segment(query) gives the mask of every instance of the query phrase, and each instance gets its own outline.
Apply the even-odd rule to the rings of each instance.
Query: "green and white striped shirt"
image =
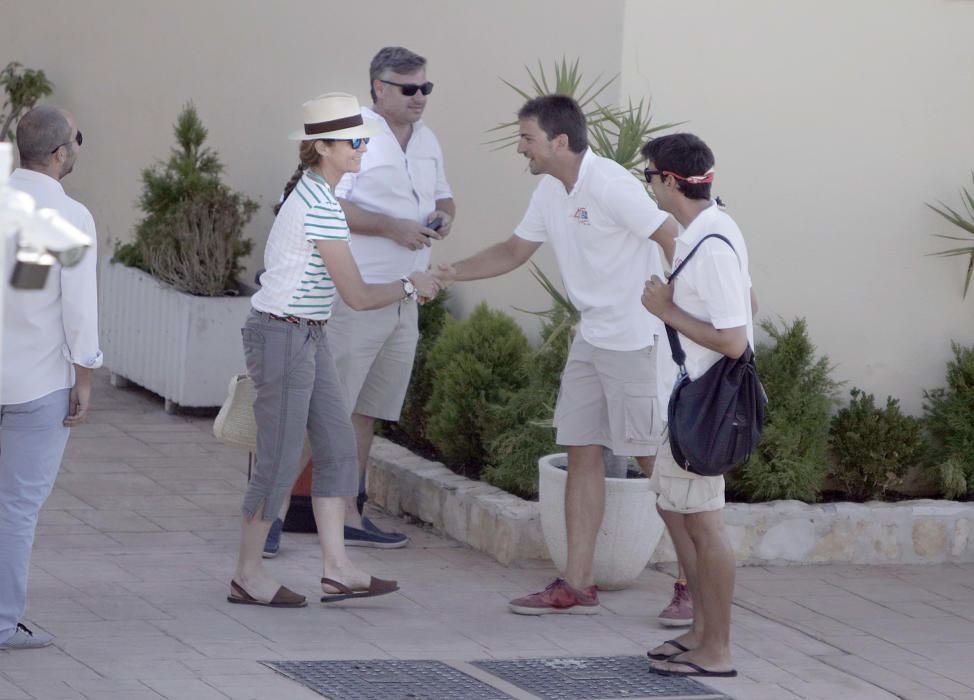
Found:
[[[316,320],[328,320],[337,289],[314,243],[319,240],[349,240],[349,231],[344,214],[330,187],[319,174],[306,170],[278,214],[270,232],[265,250],[264,261],[266,270],[261,277],[261,288],[252,299],[252,304],[257,310],[282,316],[292,316]]]

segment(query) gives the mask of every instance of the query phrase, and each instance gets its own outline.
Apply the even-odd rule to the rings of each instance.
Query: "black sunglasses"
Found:
[[[649,168],[645,168],[643,171],[644,176],[647,183],[650,183],[651,179],[653,175],[659,175],[662,177],[664,176],[664,172],[659,170],[653,170]]]
[[[327,142],[332,142],[343,141],[348,142],[351,146],[353,150],[358,150],[362,144],[368,144],[370,140],[370,137],[358,137],[360,138],[346,139],[322,139]]]
[[[433,83],[428,81],[422,84],[417,84],[409,83],[405,84],[381,79],[378,80],[383,83],[400,87],[401,91],[404,96],[411,96],[415,95],[417,91],[421,91],[424,96],[431,94],[433,87]]]
[[[83,141],[82,131],[78,130],[74,139],[78,146],[82,146]],[[63,143],[59,145],[49,153],[53,154],[60,148],[65,145],[69,145],[71,141]]]

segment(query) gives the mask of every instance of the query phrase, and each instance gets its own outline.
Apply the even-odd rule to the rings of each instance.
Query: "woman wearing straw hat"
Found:
[[[280,607],[304,607],[305,597],[281,585],[263,567],[261,553],[269,529],[297,478],[306,429],[311,441],[313,468],[311,496],[323,556],[322,602],[383,595],[399,589],[396,582],[373,578],[350,561],[343,544],[345,497],[358,494],[358,472],[355,437],[327,340],[327,323],[336,292],[354,310],[379,308],[403,299],[432,298],[438,290],[432,277],[421,270],[394,283],[370,284],[363,282],[348,246],[349,230],[332,190],[345,172],[357,172],[373,126],[364,122],[356,97],[342,93],[328,93],[304,104],[304,128],[290,136],[299,142],[300,167],[288,183],[267,242],[260,290],[252,299],[252,310],[242,330],[247,368],[256,385],[257,450],[255,467],[243,501],[243,520],[239,557],[228,600],[233,603]]]

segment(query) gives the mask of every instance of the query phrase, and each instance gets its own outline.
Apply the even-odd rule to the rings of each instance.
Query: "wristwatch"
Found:
[[[408,277],[402,277],[400,280],[403,285],[404,294],[403,299],[408,299],[411,301],[416,301],[418,294],[415,286]]]

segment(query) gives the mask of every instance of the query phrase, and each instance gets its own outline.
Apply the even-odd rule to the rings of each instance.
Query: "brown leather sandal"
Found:
[[[374,577],[370,577],[369,587],[365,589],[353,589],[335,580],[328,578],[322,578],[320,583],[336,588],[340,592],[333,594],[326,594],[321,597],[321,603],[335,602],[348,599],[374,597],[391,593],[400,590],[397,581],[379,579]]]
[[[252,596],[236,582],[231,580],[231,594],[227,596],[228,602],[237,604],[252,605],[280,608],[298,608],[307,606],[307,598],[285,587],[281,586],[270,601],[262,601]]]

